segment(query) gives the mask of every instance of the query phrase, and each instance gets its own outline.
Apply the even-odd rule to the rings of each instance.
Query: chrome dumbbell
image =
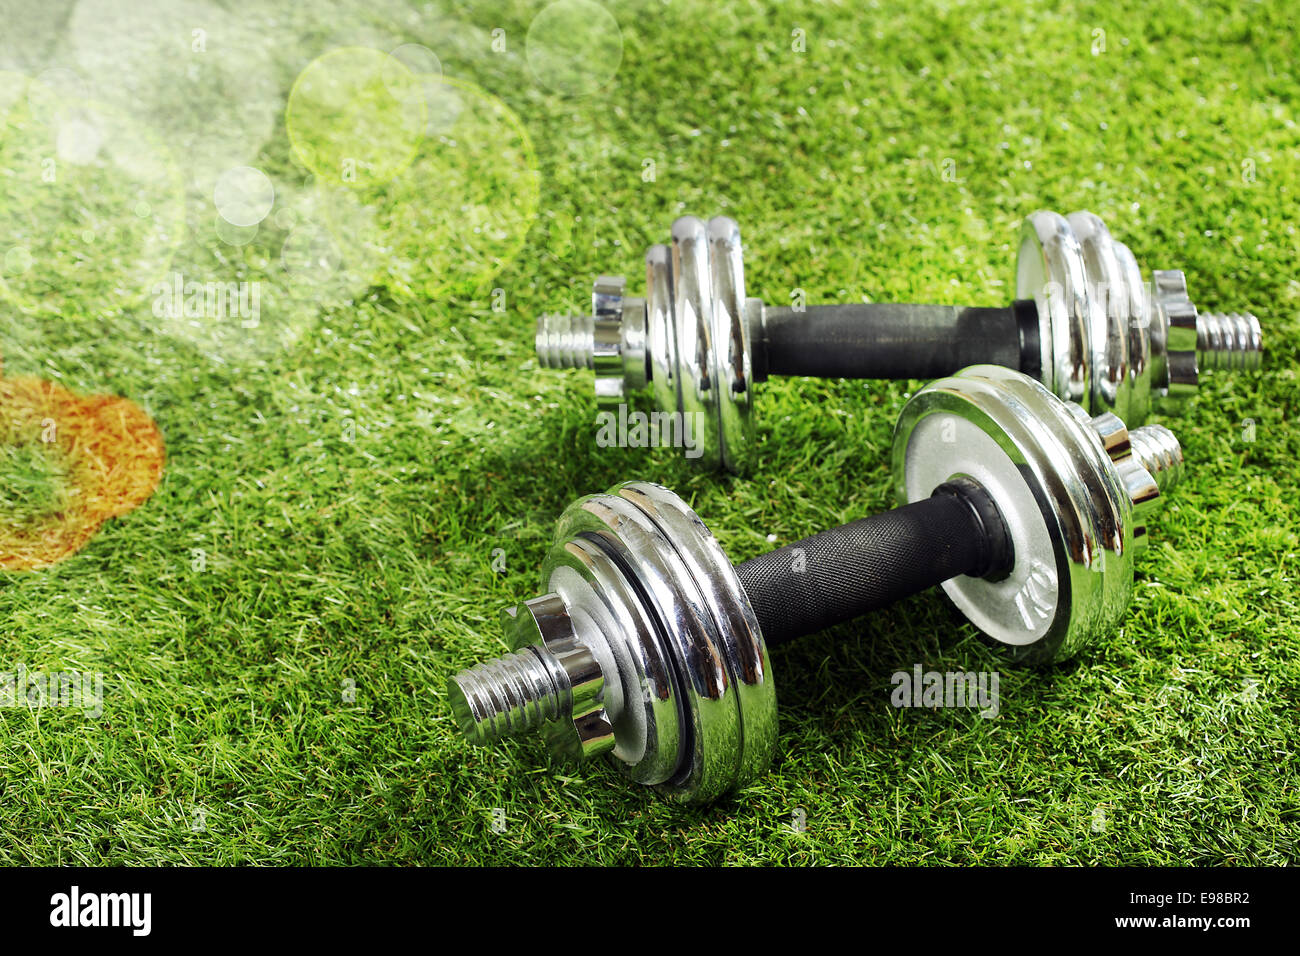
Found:
[[[512,653],[460,673],[449,684],[449,697],[464,736],[479,745],[507,735],[540,730],[558,755],[580,758],[609,752],[630,778],[685,802],[707,801],[744,784],[770,764],[778,725],[769,647],[850,619],[938,583],[971,622],[1022,660],[1045,663],[1064,659],[1113,627],[1130,602],[1136,555],[1145,543],[1148,517],[1183,470],[1180,446],[1167,429],[1153,424],[1130,432],[1112,412],[1093,417],[1020,372],[988,365],[974,367],[921,389],[906,405],[895,430],[893,465],[900,508],[824,532],[733,567],[702,520],[676,494],[657,484],[630,482],[578,501],[564,512],[542,570],[543,594],[503,613]]]
[[[673,224],[671,246],[655,245],[646,253],[647,297],[628,297],[624,279],[606,276],[596,280],[592,316],[543,315],[537,323],[536,350],[543,368],[594,368],[598,401],[616,406],[648,385],[658,410],[696,414],[703,462],[743,473],[751,462],[754,386],[771,375],[928,380],[973,364],[992,363],[1020,370],[1095,415],[1110,411],[1134,426],[1146,420],[1156,399],[1190,393],[1204,369],[1258,367],[1262,332],[1254,315],[1200,313],[1190,301],[1182,271],[1158,269],[1146,282],[1129,248],[1112,238],[1099,217],[1085,211],[1063,216],[1042,210],[1026,218],[1016,268],[1016,301],[1003,308],[886,304],[769,307],[746,295],[739,227],[732,219],[683,217]]]

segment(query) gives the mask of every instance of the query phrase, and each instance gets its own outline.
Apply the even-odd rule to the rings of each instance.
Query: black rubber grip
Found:
[[[738,565],[736,570],[757,617],[769,647],[858,616],[961,574],[985,575],[991,564],[1010,560],[993,538],[1006,529],[999,527],[990,532],[989,523],[962,493],[936,493],[933,497],[814,535]]]
[[[1036,307],[1032,301],[1019,301],[1005,308],[893,304],[882,303],[813,306],[799,312],[786,307],[766,309],[755,352],[755,376],[783,375],[834,378],[931,379],[954,373],[970,365],[986,363],[1011,367],[1038,378],[1040,364]]]

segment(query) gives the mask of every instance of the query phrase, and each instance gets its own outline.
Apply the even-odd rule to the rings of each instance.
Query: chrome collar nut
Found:
[[[451,703],[467,739],[479,745],[509,734],[542,730],[559,756],[581,758],[607,752],[628,777],[680,802],[704,803],[745,785],[771,764],[777,741],[776,697],[769,647],[853,618],[939,583],[975,626],[1012,649],[1012,657],[1042,663],[1060,661],[1116,625],[1132,591],[1134,556],[1146,540],[1148,516],[1181,473],[1182,455],[1174,436],[1160,425],[1128,430],[1113,413],[1092,417],[1021,373],[1000,366],[978,366],[924,388],[905,407],[896,430],[894,461],[900,508],[826,531],[733,567],[702,520],[679,498],[661,485],[632,481],[580,500],[565,510],[541,572],[544,595],[506,613],[512,653],[458,674],[448,686]]]
[[[595,370],[595,389],[598,402],[602,407],[616,406],[628,400],[632,393],[646,386],[648,379],[648,357],[646,353],[646,317],[645,300],[625,295],[626,281],[620,276],[600,276],[592,289],[592,316],[543,315],[538,319],[535,346],[542,368],[587,368]]]
[[[539,363],[546,368],[591,367],[597,370],[596,394],[602,403],[620,404],[648,383],[656,409],[698,416],[704,463],[743,473],[752,461],[754,385],[770,375],[930,380],[973,364],[1003,364],[1036,377],[1058,397],[1078,403],[1094,415],[1110,411],[1134,425],[1146,420],[1160,399],[1177,400],[1193,391],[1201,370],[1258,368],[1262,346],[1260,326],[1254,315],[1201,313],[1190,301],[1182,272],[1157,269],[1147,282],[1128,247],[1113,239],[1101,219],[1087,211],[1064,216],[1040,210],[1024,220],[1016,270],[1017,300],[1006,308],[907,305],[871,303],[770,309],[746,294],[739,227],[732,219],[683,217],[673,224],[671,246],[654,245],[647,254],[647,299],[625,299],[622,279],[598,278],[592,318],[542,315],[536,332]]]

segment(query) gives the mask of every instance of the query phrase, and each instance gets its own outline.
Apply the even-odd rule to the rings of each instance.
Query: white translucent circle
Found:
[[[617,73],[623,54],[623,38],[617,21],[606,8],[592,0],[558,0],[546,7],[532,20],[525,41],[525,50],[529,68],[542,84],[559,93],[579,96],[591,94],[605,86]]]
[[[26,247],[17,246],[8,250],[4,257],[3,264],[5,274],[12,276],[27,272],[33,266],[33,256]]]
[[[0,169],[30,170],[32,175],[0,176],[0,233],[6,246],[25,246],[40,267],[0,283],[0,296],[28,312],[59,315],[66,320],[110,314],[141,301],[166,267],[183,234],[184,204],[180,175],[167,151],[148,131],[114,108],[91,102],[65,105],[49,114],[57,119],[53,126],[37,116],[30,99],[18,100],[0,120]],[[117,162],[117,150],[146,157],[148,161],[125,168]],[[51,101],[38,99],[43,108]]]
[[[408,43],[395,48],[390,55],[395,62],[393,72],[385,71],[385,83],[395,96],[403,95],[404,73],[414,74],[420,82],[421,89],[427,108],[426,136],[436,136],[453,127],[463,105],[453,88],[442,82],[443,70],[440,60],[432,50],[420,44]]]
[[[413,43],[400,45],[389,54],[401,63],[412,73],[418,76],[436,76],[441,77],[443,72],[441,62],[435,53],[427,47]]]
[[[79,0],[67,23],[67,45],[82,73],[94,87],[96,98],[118,108],[155,130],[184,162],[185,173],[200,195],[209,193],[217,176],[228,168],[251,161],[271,135],[283,105],[284,90],[275,70],[276,48],[286,39],[260,27],[257,22],[206,0]]]
[[[436,136],[448,132],[455,126],[464,108],[464,101],[457,88],[438,79],[425,80],[423,87],[427,110],[426,136]]]
[[[96,123],[89,119],[79,116],[71,116],[58,123],[56,135],[56,155],[63,161],[80,166],[89,165],[96,160],[103,142],[103,135]]]
[[[218,178],[213,193],[213,202],[221,218],[233,226],[242,227],[256,226],[269,214],[274,204],[275,190],[269,178],[259,169],[249,166],[238,166],[227,170]]]
[[[225,243],[232,246],[244,246],[255,239],[259,231],[259,226],[255,224],[245,225],[235,224],[218,215],[215,224],[215,230],[218,237]]]

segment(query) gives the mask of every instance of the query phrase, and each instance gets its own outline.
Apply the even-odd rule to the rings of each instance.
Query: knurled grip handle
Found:
[[[987,499],[975,502],[965,493],[942,493],[946,486],[932,497],[814,535],[737,565],[736,571],[753,608],[768,646],[774,646],[853,618],[962,574],[983,575],[1007,557],[997,536],[1003,529],[989,526],[1001,520]]]
[[[1005,308],[992,308],[878,303],[812,306],[800,311],[784,307],[767,309],[753,349],[756,378],[781,375],[833,378],[936,379],[976,364],[1000,364],[1038,378],[1041,365],[1037,309],[1032,301],[1020,300]]]

